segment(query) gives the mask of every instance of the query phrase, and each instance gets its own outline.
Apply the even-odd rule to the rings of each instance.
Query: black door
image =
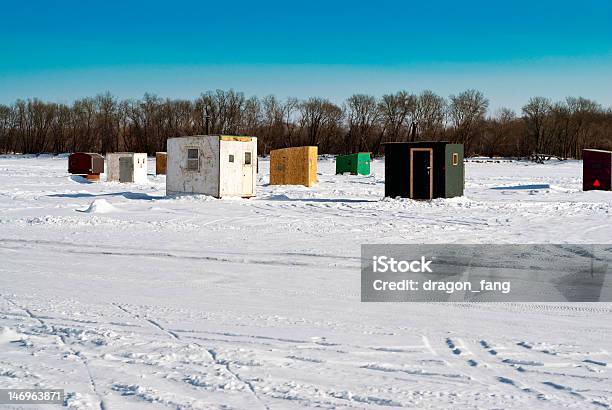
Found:
[[[428,149],[426,150],[420,150],[412,149],[411,154],[411,198],[416,199],[431,199],[432,195],[431,194],[431,155],[432,151]]]

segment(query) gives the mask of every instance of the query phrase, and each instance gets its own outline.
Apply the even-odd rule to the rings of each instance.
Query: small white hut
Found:
[[[210,195],[218,198],[228,196],[250,197],[255,196],[257,171],[257,139],[253,137],[244,137],[215,135],[199,136],[193,136],[170,138],[167,142],[167,159],[166,190],[168,194],[183,193],[196,193]]]
[[[142,153],[120,152],[118,153],[107,153],[106,158],[106,171],[107,181],[143,183],[147,182],[147,153]]]

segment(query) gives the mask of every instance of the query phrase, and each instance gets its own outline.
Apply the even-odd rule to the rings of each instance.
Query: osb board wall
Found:
[[[270,185],[303,185],[309,187],[313,186],[317,181],[317,160],[318,150],[316,146],[306,146],[302,147],[298,147],[275,150],[270,152]]]
[[[165,152],[156,152],[156,174],[159,175],[164,175],[166,174],[167,164],[167,153]]]

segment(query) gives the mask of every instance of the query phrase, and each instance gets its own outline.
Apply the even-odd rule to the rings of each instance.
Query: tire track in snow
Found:
[[[55,251],[72,254],[85,255],[98,255],[107,256],[130,257],[169,258],[173,259],[190,260],[224,263],[249,264],[268,266],[293,267],[323,267],[320,264],[301,260],[294,260],[284,261],[269,258],[265,259],[261,258],[257,259],[241,254],[237,257],[232,255],[218,256],[212,256],[176,253],[160,251],[126,250],[124,246],[121,250],[116,250],[112,247],[96,245],[97,250],[89,249],[83,249],[83,245],[57,243],[58,244],[35,241],[28,241],[0,239],[0,248],[13,250],[17,249],[21,249],[29,245],[32,247],[36,245],[41,245],[46,246]],[[335,264],[334,266],[341,269],[353,269],[359,266],[357,263],[358,259],[355,258],[353,264]],[[9,243],[14,243],[20,246],[10,246]],[[331,259],[333,257],[325,256]]]
[[[113,302],[112,305],[129,316],[142,321],[153,327],[167,336],[179,342],[196,345],[208,354],[212,362],[224,369],[230,376],[245,386],[251,392],[254,397],[266,410],[270,410],[269,406],[263,402],[257,393],[253,384],[249,381],[244,379],[236,372],[232,370],[228,361],[220,359],[217,352],[213,349],[207,348],[197,342],[183,342],[180,336],[175,332],[160,325],[158,321],[147,317],[143,317],[136,313],[133,313],[122,305]]]
[[[79,360],[83,365],[88,374],[89,380],[93,393],[98,397],[100,410],[109,410],[101,394],[99,393],[97,384],[91,371],[88,359],[81,351],[75,351],[67,341],[64,335],[58,332],[55,326],[48,324],[40,317],[34,314],[31,310],[26,307],[22,307],[11,299],[3,295],[1,296],[10,304],[26,313],[27,316],[33,320],[37,321],[43,327],[49,328],[59,337],[62,342],[75,357],[79,358]]]
[[[131,312],[121,305],[113,303],[112,305],[120,310],[126,314],[132,317],[145,322],[163,332],[175,340],[179,340],[180,338],[176,333],[161,326],[157,321],[150,319],[146,317],[141,317],[139,314]]]
[[[217,352],[212,349],[205,348],[197,343],[193,343],[206,350],[216,364],[224,367],[228,373],[232,375],[235,379],[247,386],[256,399],[261,403],[266,410],[270,410],[269,406],[263,402],[255,390],[255,386],[251,382],[244,379],[236,372],[232,371],[230,367],[230,363],[224,360],[219,360]]]

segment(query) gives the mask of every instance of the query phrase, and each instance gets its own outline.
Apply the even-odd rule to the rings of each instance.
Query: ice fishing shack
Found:
[[[462,144],[453,144],[446,142],[390,142],[384,144],[385,158],[385,196],[418,199],[449,198],[463,195],[464,185],[464,166],[463,162],[464,152]]]
[[[100,174],[104,172],[104,158],[101,154],[94,153],[76,152],[78,153],[73,153],[69,156],[68,165],[68,172],[72,174],[83,176],[89,180],[96,181],[100,180]]]
[[[612,151],[608,151],[595,149],[583,149],[583,190],[603,190],[608,191],[612,190]]]
[[[147,182],[147,153],[120,152],[115,153],[107,153],[106,158],[106,169],[107,181],[115,181],[125,183],[143,183]]]
[[[300,147],[294,147],[274,150],[270,152],[270,185],[303,185],[307,187],[313,186],[317,181],[317,160],[318,150],[317,146],[304,146]]]
[[[167,152],[156,152],[156,175],[164,175],[166,174],[167,164]]]
[[[371,156],[369,152],[362,152],[346,155],[338,155],[336,158],[336,174],[342,174],[348,172],[355,175],[370,175],[370,162]]]
[[[209,195],[219,198],[228,196],[249,197],[255,197],[257,173],[257,138],[253,137],[218,135],[197,135],[193,136],[177,137],[168,139],[167,146],[166,190],[168,194],[187,193],[193,193]]]

